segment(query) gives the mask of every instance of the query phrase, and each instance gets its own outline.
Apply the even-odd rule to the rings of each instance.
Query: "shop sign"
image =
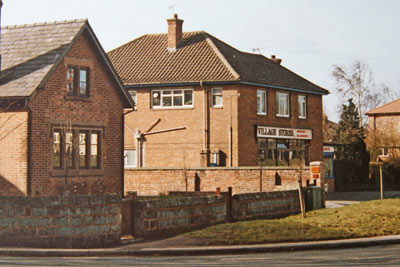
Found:
[[[323,146],[323,152],[334,152],[334,147],[332,146]]]
[[[294,139],[300,139],[311,140],[312,138],[312,131],[308,129],[300,129],[286,128],[270,127],[258,126],[257,129],[257,137],[272,138]]]

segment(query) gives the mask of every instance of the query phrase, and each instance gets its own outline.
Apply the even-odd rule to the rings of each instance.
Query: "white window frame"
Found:
[[[134,101],[135,105],[134,110],[137,110],[137,91],[135,90],[133,91],[129,91],[129,94],[133,101]]]
[[[136,168],[137,166],[137,154],[136,149],[127,149],[125,150],[124,151],[124,168]],[[133,151],[133,152],[135,156],[134,165],[128,165],[128,156],[127,152],[128,150]]]
[[[300,95],[298,96],[299,110],[299,118],[306,119],[307,117],[307,99],[305,95]]]
[[[211,106],[216,108],[220,108],[223,107],[223,92],[222,88],[212,88],[211,91]],[[220,96],[221,98],[221,102],[220,104],[216,104],[214,101],[214,96]]]
[[[289,117],[290,111],[290,102],[289,93],[285,93],[277,92],[276,97],[276,101],[277,109],[276,116],[281,117]],[[281,105],[283,105],[283,113],[280,113]]]
[[[267,91],[265,90],[257,90],[257,114],[260,115],[267,115]],[[265,110],[263,113],[262,108],[266,109]]]
[[[154,109],[172,109],[189,108],[193,108],[194,104],[194,90],[192,89],[174,89],[170,88],[172,89],[155,89],[151,91],[151,97],[150,95],[151,101],[151,108]],[[185,104],[185,91],[190,91],[192,96],[192,104],[188,105]],[[174,106],[174,96],[182,96],[182,105],[178,106]],[[153,101],[154,99],[154,95],[157,93],[161,94],[160,95],[160,105],[154,105]],[[167,98],[165,97],[171,97],[171,106],[163,106],[163,98]],[[176,93],[177,91],[181,91],[181,93]]]

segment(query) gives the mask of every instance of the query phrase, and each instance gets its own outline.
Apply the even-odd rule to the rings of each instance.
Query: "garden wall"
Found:
[[[147,238],[159,238],[186,232],[213,225],[227,222],[260,219],[274,219],[300,213],[300,207],[298,193],[297,189],[289,191],[242,194],[232,196],[230,192],[223,192],[222,195],[212,195],[184,196],[184,192],[181,194],[174,192],[179,196],[155,200],[140,200],[136,198],[124,201],[125,206],[126,218],[130,218],[130,225],[124,220],[124,234],[131,234],[136,238],[140,237]]]
[[[120,243],[121,231],[121,197],[116,195],[97,196],[93,195],[89,196],[62,196],[40,197],[12,197],[0,196],[0,246],[21,246],[40,247],[63,248],[80,248],[103,247]]]
[[[226,207],[226,199],[222,196],[200,196],[198,197],[182,197],[165,199],[151,200],[136,200],[132,202],[134,213],[133,219],[134,227],[134,236],[148,239],[155,238],[159,238],[169,236],[225,222],[227,216]]]
[[[232,187],[233,193],[238,194],[260,192],[260,186],[263,192],[268,191],[274,191],[289,190],[297,188],[297,181],[299,174],[299,170],[294,167],[264,167],[261,171],[259,167],[237,167],[233,168],[211,167],[206,168],[191,168],[187,169],[177,168],[139,168],[125,169],[124,173],[125,177],[125,194],[130,191],[134,191],[141,195],[154,195],[165,194],[171,191],[185,191],[189,192],[198,191],[214,191],[219,188],[223,191],[228,191],[228,187]],[[314,183],[317,179],[312,178],[310,167],[305,167],[302,171],[302,176],[303,186]],[[325,177],[321,174],[320,177]]]
[[[239,221],[261,219],[275,219],[285,217],[291,215],[300,213],[300,209],[299,194],[297,190],[292,190],[288,191],[267,192],[248,194],[240,194],[233,196],[232,203],[232,217],[234,221]]]

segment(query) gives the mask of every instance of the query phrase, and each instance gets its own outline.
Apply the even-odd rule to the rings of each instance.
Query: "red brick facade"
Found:
[[[71,194],[122,194],[123,188],[123,147],[124,103],[127,103],[115,78],[112,74],[87,28],[79,35],[61,61],[48,77],[43,87],[38,88],[25,107],[29,112],[20,113],[6,124],[6,128],[1,129],[2,133],[20,122],[24,120],[24,124],[14,129],[11,135],[7,136],[1,143],[0,168],[0,176],[2,181],[6,181],[19,190],[18,194],[13,191],[6,191],[1,188],[0,195],[25,195],[42,196],[63,194],[67,192]],[[53,165],[53,134],[56,129],[74,130],[78,141],[77,133],[81,130],[98,133],[99,168],[87,168],[83,169],[78,167],[79,161],[75,160],[75,166],[71,169],[64,168],[56,169]],[[89,97],[70,96],[67,92],[67,71],[70,66],[84,67],[89,70],[88,81]],[[12,157],[4,154],[3,143],[7,144],[6,150],[12,150]],[[0,122],[10,113],[1,113]],[[78,150],[77,140],[74,144],[74,151]]]
[[[122,161],[121,157],[122,153],[123,105],[121,98],[118,94],[118,89],[110,75],[105,69],[98,55],[91,44],[86,34],[82,34],[65,57],[63,61],[51,75],[43,89],[39,91],[29,104],[31,111],[31,127],[30,146],[31,186],[33,195],[44,195],[61,194],[66,190],[75,194],[95,194],[120,193],[122,189]],[[71,124],[75,126],[91,127],[101,130],[101,169],[97,171],[70,171],[71,174],[53,172],[52,145],[52,128],[60,125]],[[78,65],[90,68],[90,95],[89,99],[68,98],[66,88],[66,74],[68,65]]]
[[[307,97],[307,119],[298,119],[298,97],[299,93],[291,91],[282,91],[290,94],[290,118],[284,118],[276,116],[276,89],[236,84],[218,86],[170,87],[163,87],[129,88],[137,92],[137,110],[125,116],[125,149],[136,149],[134,133],[136,128],[142,132],[160,118],[160,122],[150,131],[157,131],[180,127],[186,127],[186,129],[167,132],[150,135],[146,135],[144,141],[144,167],[193,167],[206,166],[201,158],[201,151],[207,149],[210,153],[208,157],[212,157],[212,152],[219,149],[223,158],[221,166],[258,166],[257,152],[258,148],[256,133],[256,126],[263,126],[308,129],[312,130],[312,139],[309,143],[308,157],[309,161],[322,160],[322,95],[306,93],[300,93]],[[193,107],[189,108],[157,109],[151,109],[151,91],[159,89],[194,89]],[[267,115],[257,115],[257,89],[267,90]],[[223,107],[211,107],[211,88],[222,88],[223,100]],[[230,127],[232,125],[232,137],[230,138]],[[204,99],[208,100],[205,104]]]

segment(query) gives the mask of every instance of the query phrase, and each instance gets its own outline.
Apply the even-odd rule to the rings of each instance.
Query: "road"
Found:
[[[285,266],[378,266],[400,266],[400,245],[388,245],[363,248],[328,250],[300,251],[294,252],[268,253],[236,255],[175,257],[121,257],[115,258],[111,257],[71,258],[24,258],[0,257],[0,266],[172,266],[176,267],[183,266]]]

